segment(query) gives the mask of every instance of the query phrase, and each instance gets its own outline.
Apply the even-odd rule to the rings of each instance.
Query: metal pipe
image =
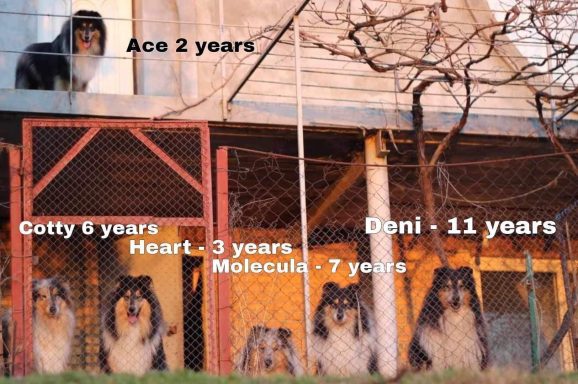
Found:
[[[389,273],[373,273],[372,277],[373,299],[376,324],[378,366],[379,372],[386,377],[394,377],[397,373],[398,339],[397,333],[396,304],[394,277],[394,272]],[[368,216],[378,217],[383,221],[391,219],[387,160],[386,156],[380,157],[378,153],[377,142],[377,135],[372,135],[365,138],[365,152]],[[392,236],[381,231],[370,235],[371,264],[380,263],[387,265],[394,262]]]
[[[225,62],[226,57],[226,53],[221,53],[220,63],[221,85],[221,98],[222,120],[228,120],[228,104],[225,98],[226,73]],[[221,46],[224,41],[225,34],[224,25],[224,7],[223,0],[218,0],[219,20],[219,37],[221,44]]]
[[[72,104],[71,92],[73,91],[73,59],[72,55],[74,50],[73,47],[73,31],[74,27],[73,25],[72,0],[69,0],[69,11],[70,15],[69,22],[70,22],[69,29],[69,51],[70,49],[69,56],[69,84],[68,88],[69,94],[69,103]]]
[[[249,71],[244,77],[227,101],[228,104],[232,102],[232,101],[259,66],[264,60],[283,35],[289,28],[295,19],[295,16],[298,16],[303,10],[310,0],[303,0],[301,4],[297,8],[292,17],[288,19],[272,40],[253,65]]]
[[[525,251],[527,277],[528,291],[528,298],[531,332],[531,351],[532,371],[537,372],[540,368],[539,334],[539,329],[538,325],[536,301],[535,283],[534,281],[532,257],[528,251]]]
[[[309,267],[308,242],[308,229],[306,199],[306,184],[305,175],[303,117],[302,92],[301,83],[301,66],[299,28],[299,16],[297,12],[293,17],[294,30],[295,60],[296,93],[297,109],[297,128],[299,176],[300,198],[301,236],[302,260]],[[310,373],[311,341],[311,335],[312,331],[311,322],[309,275],[307,268],[303,275],[304,315],[306,352],[305,353],[305,364],[307,372]]]

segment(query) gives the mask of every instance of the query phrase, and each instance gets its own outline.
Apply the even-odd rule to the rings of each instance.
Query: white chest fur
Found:
[[[318,337],[314,337],[314,343],[313,348],[317,355],[317,357],[323,368],[323,372],[328,375],[339,376],[348,376],[359,375],[368,373],[368,366],[372,353],[375,349],[375,339],[370,335],[365,333],[359,338],[355,338],[351,330],[344,327],[333,329],[326,340]]]
[[[84,56],[80,55],[72,58],[73,65],[72,66],[73,70],[74,84],[75,91],[83,90],[80,88],[86,84],[95,76],[98,66],[99,62],[99,58]]]
[[[435,370],[441,370],[449,368],[454,368],[479,369],[482,358],[482,349],[476,329],[474,313],[468,308],[463,307],[458,311],[446,310],[440,319],[440,330],[435,329],[427,326],[422,329],[420,337],[420,343],[432,360],[432,368]]]
[[[120,372],[138,375],[142,375],[151,370],[153,358],[156,352],[157,346],[150,340],[142,341],[142,336],[138,327],[132,326],[124,333],[115,341],[108,340],[108,363],[112,372]]]
[[[69,311],[62,314],[60,318],[55,319],[39,317],[34,319],[33,350],[35,366],[36,371],[40,373],[59,373],[67,370],[69,359],[71,354],[72,342],[75,324],[74,315]]]

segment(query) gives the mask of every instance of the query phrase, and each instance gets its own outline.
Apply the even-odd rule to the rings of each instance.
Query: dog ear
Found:
[[[360,287],[358,283],[353,283],[347,286],[348,291],[349,290],[353,293],[358,295]]]
[[[67,296],[70,296],[71,289],[68,281],[63,279],[59,277],[55,277],[53,280],[54,284],[64,290],[64,294]]]
[[[139,281],[140,282],[145,286],[151,289],[153,288],[153,281],[151,277],[147,275],[142,275],[138,277]]]
[[[251,329],[248,338],[248,340],[253,341],[257,340],[260,335],[265,332],[268,328],[262,325],[254,325]]]
[[[35,291],[38,289],[40,281],[39,279],[34,279],[32,282],[32,290]]]
[[[459,275],[463,280],[465,285],[469,287],[475,287],[475,282],[473,274],[473,269],[469,267],[461,267],[457,270]]]
[[[131,276],[126,275],[122,275],[118,277],[116,282],[115,285],[115,290],[118,290],[119,288],[127,285],[131,278]]]
[[[339,286],[337,283],[333,282],[328,282],[324,284],[322,290],[323,296],[330,294],[339,290]]]
[[[461,272],[459,273],[465,275],[463,276],[473,277],[473,269],[470,267],[464,267],[466,266],[458,268],[458,272]]]
[[[283,339],[287,339],[291,338],[292,334],[292,332],[291,330],[287,328],[282,327],[278,329],[279,336],[280,335]]]
[[[432,285],[432,286],[437,287],[441,285],[442,283],[443,285],[451,275],[452,269],[448,267],[439,267],[434,270]]]
[[[434,280],[445,277],[449,276],[450,272],[451,272],[451,268],[447,267],[439,267],[434,270]]]
[[[290,340],[292,335],[292,331],[291,330],[287,328],[281,327],[282,328],[278,328],[278,334],[279,338],[282,342],[282,346],[286,347],[290,345]]]

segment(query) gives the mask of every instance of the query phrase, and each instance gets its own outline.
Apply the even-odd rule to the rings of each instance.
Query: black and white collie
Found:
[[[245,345],[238,359],[236,366],[236,371],[249,376],[258,376],[274,374],[286,374],[298,376],[303,374],[303,369],[296,352],[292,339],[292,332],[286,328],[271,328],[261,325],[256,325],[251,330],[249,334]]]
[[[34,363],[36,372],[54,374],[62,372],[67,369],[71,354],[75,323],[75,318],[68,284],[57,278],[37,280],[33,281],[33,347]]]
[[[375,336],[373,316],[370,310],[359,296],[358,285],[354,283],[341,289],[335,282],[329,282],[324,285],[321,299],[314,316],[313,343],[317,373],[321,375],[347,376],[377,373],[376,337]]]
[[[416,369],[428,369],[441,370],[450,368],[477,369],[485,369],[488,364],[488,345],[486,328],[475,286],[472,269],[467,267],[453,269],[446,267],[435,269],[432,286],[429,291],[418,319],[417,326],[409,348],[409,360],[412,367]]]
[[[162,313],[160,304],[152,286],[152,279],[148,276],[122,276],[115,289],[110,296],[108,306],[104,311],[102,321],[103,332],[101,346],[100,357],[101,367],[104,372],[111,373],[121,372],[141,375],[151,370],[167,370],[166,358],[163,347],[163,338],[166,334],[167,328]]]
[[[105,25],[100,14],[94,11],[80,10],[75,13],[72,18],[72,28],[70,19],[63,24],[60,34],[51,42],[37,43],[28,46],[18,60],[16,71],[15,89],[31,89],[68,91],[70,87],[70,68],[72,68],[72,91],[85,91],[89,82],[94,76],[98,68],[99,58],[94,56],[101,56],[105,53],[106,35]],[[72,53],[76,56],[70,57],[71,31],[72,33]]]

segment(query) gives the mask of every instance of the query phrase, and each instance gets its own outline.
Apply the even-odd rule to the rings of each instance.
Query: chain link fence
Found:
[[[11,320],[2,326],[12,334],[2,340],[9,351],[6,368],[16,374],[64,369],[141,373],[150,369],[182,369],[226,373],[231,370],[254,376],[271,373],[346,376],[377,372],[390,376],[408,367],[423,369],[507,367],[530,370],[536,363],[532,356],[539,355],[542,365],[553,370],[575,370],[575,321],[576,248],[578,183],[562,156],[551,154],[496,160],[444,163],[431,168],[435,207],[433,219],[426,215],[420,169],[408,156],[393,156],[390,165],[367,167],[363,156],[355,153],[348,162],[305,159],[306,212],[300,205],[298,158],[232,147],[216,151],[217,239],[213,253],[213,217],[210,160],[207,125],[179,122],[30,120],[25,122],[22,164],[12,165],[11,238],[1,240],[12,248],[10,300],[2,303],[12,308]],[[191,242],[193,252],[129,255],[130,245],[142,240],[149,244]],[[70,236],[41,234],[18,236],[19,221],[43,224],[59,222],[76,227]],[[158,233],[112,233],[104,239],[101,225],[158,224]],[[57,310],[74,316],[39,347],[40,321],[61,318]],[[94,223],[95,232],[88,235],[81,228],[85,221]],[[528,274],[526,256],[532,259],[532,276]],[[301,214],[306,213],[308,226],[301,227]],[[132,325],[145,333],[131,334]],[[443,256],[435,246],[441,240]]]
[[[410,367],[422,369],[508,367],[531,370],[533,348],[543,356],[542,364],[551,370],[575,369],[575,325],[557,346],[551,344],[569,307],[575,306],[576,261],[571,251],[576,249],[578,182],[561,156],[531,156],[524,158],[438,165],[432,168],[435,202],[435,218],[428,224],[420,181],[420,168],[405,162],[368,170],[357,155],[350,163],[311,159],[305,160],[307,216],[308,260],[304,259],[301,243],[298,158],[236,148],[229,148],[227,166],[230,234],[232,244],[263,243],[292,243],[292,251],[259,249],[232,250],[231,271],[235,260],[243,272],[230,274],[231,351],[236,370],[249,375],[280,371],[290,372],[291,349],[308,373],[347,376],[377,371],[388,374]],[[536,317],[532,314],[525,254],[532,256]],[[366,225],[369,206],[382,222],[382,230],[368,235]],[[435,246],[434,236],[440,237],[449,264],[444,267]],[[397,222],[395,234],[385,234],[383,220]],[[537,322],[537,343],[532,344],[531,321]],[[249,273],[252,263],[260,263],[265,271]],[[289,330],[290,344],[278,332],[283,329]],[[495,232],[496,222],[512,221]],[[382,186],[386,172],[389,195]],[[295,266],[304,260],[307,272]],[[548,346],[554,350],[550,357],[545,356]],[[277,343],[271,343],[272,334],[277,335]]]
[[[204,123],[89,120],[27,120],[24,124],[23,167],[23,221],[32,223],[25,230],[60,223],[60,234],[34,233],[22,237],[22,255],[12,255],[19,264],[12,267],[12,326],[22,331],[13,335],[15,347],[9,359],[15,374],[32,372],[49,373],[71,370],[142,373],[152,369],[206,369],[209,359],[205,346],[215,331],[212,316],[203,316],[200,308],[211,303],[214,298],[202,289],[212,278],[205,272],[205,244],[212,243],[212,215],[208,127]],[[192,243],[191,251],[187,253],[180,249],[157,253],[147,245],[180,242],[186,239]],[[11,231],[19,231],[17,221]],[[140,245],[131,252],[131,244]]]

